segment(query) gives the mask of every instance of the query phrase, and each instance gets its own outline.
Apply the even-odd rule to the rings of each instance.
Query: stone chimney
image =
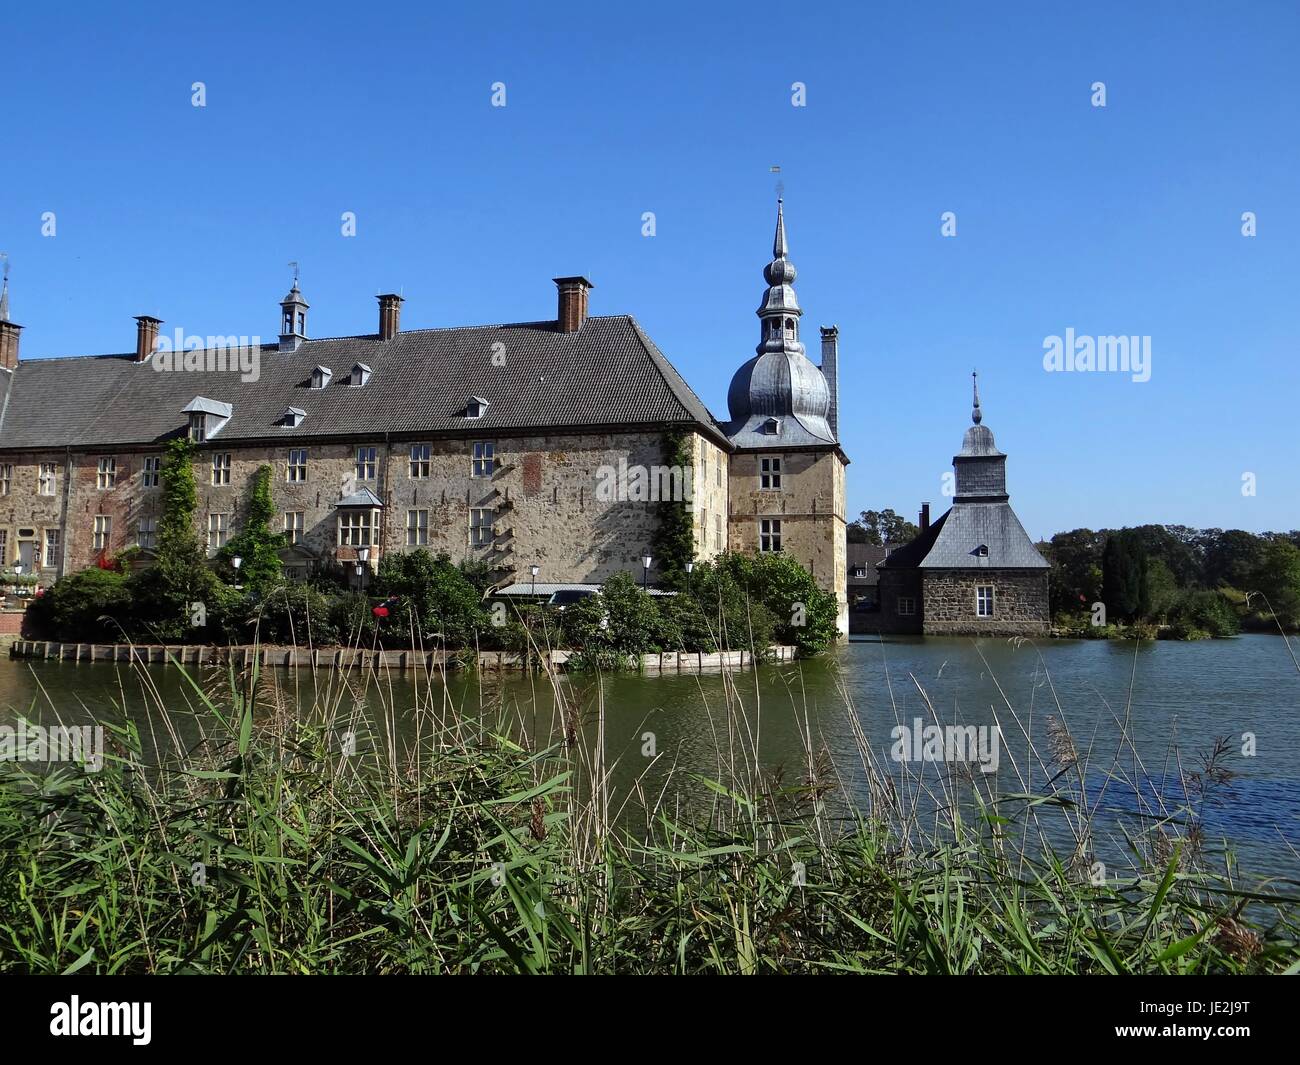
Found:
[[[919,518],[919,527],[921,532],[925,532],[930,526],[930,502],[922,502]]]
[[[156,347],[161,320],[150,316],[138,316],[134,319],[137,323],[137,341],[134,362],[139,363],[147,361],[153,353]]]
[[[390,293],[377,296],[379,304],[379,339],[385,341],[393,339],[400,330],[400,324],[401,304],[405,301],[401,295]]]
[[[558,289],[558,325],[559,331],[568,333],[577,332],[586,320],[588,312],[588,292],[594,285],[585,276],[571,276],[553,279]]]
[[[828,415],[828,422],[834,437],[838,440],[838,326],[820,327],[821,341],[821,370],[827,382],[830,400]]]

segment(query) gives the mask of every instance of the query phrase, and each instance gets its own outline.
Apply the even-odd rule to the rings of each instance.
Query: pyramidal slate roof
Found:
[[[240,441],[393,434],[476,435],[493,432],[677,424],[699,428],[727,447],[718,422],[631,316],[588,317],[578,331],[565,333],[553,321],[406,331],[385,342],[373,335],[303,341],[295,351],[281,351],[276,344],[261,346],[257,380],[244,382],[238,370],[158,371],[154,359],[137,364],[132,354],[23,360],[0,384],[0,449],[89,448],[157,443],[185,431],[188,421],[184,408],[198,397],[234,408],[215,441]],[[318,365],[334,370],[327,387],[312,390],[309,379]],[[365,385],[351,386],[350,369],[360,361],[373,369]],[[464,409],[473,396],[490,402],[480,418],[466,419]],[[306,416],[296,427],[283,424],[287,407],[302,409]]]

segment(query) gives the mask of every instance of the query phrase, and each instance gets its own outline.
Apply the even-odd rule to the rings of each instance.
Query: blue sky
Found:
[[[6,18],[0,248],[12,257],[11,302],[27,357],[124,351],[134,346],[133,314],[152,313],[192,333],[274,335],[290,259],[300,262],[315,337],[374,331],[376,291],[404,290],[404,328],[551,318],[555,275],[584,272],[593,278],[592,314],[633,313],[721,418],[730,375],[752,354],[774,215],[773,165],[781,165],[806,345],[815,358],[818,324],[841,327],[841,435],[849,458],[849,509],[945,507],[939,484],[969,420],[970,370],[979,367],[986,422],[1008,454],[1012,500],[1030,533],[1159,522],[1265,530],[1300,526],[1300,6],[1260,0],[1247,4],[676,4],[306,5],[135,5],[129,12],[87,4],[11,6]],[[1079,335],[1150,335],[1152,376],[1044,372],[1043,340],[1071,328]],[[357,236],[340,236],[342,212],[356,212]],[[942,212],[956,212],[957,236],[940,236]],[[207,107],[191,107],[192,82],[206,83]],[[507,107],[491,107],[491,85],[505,82]],[[1244,211],[1256,213],[1258,236],[1241,236]],[[57,214],[57,237],[40,235],[45,211]],[[1106,83],[1106,108],[1091,106],[1093,82]],[[806,107],[791,106],[793,82],[806,84]],[[656,214],[656,236],[641,236],[644,211]],[[1242,495],[1242,474],[1255,474],[1256,495]]]

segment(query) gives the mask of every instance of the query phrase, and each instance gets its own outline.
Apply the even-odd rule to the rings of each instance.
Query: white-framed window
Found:
[[[487,401],[474,397],[467,402],[465,416],[470,419],[477,419],[482,417],[488,405]]]
[[[702,449],[702,475],[699,484],[707,484],[709,476],[710,450],[706,444]]]
[[[196,443],[203,443],[206,439],[206,415],[201,412],[190,412],[189,432],[190,440]]]
[[[715,521],[715,550],[720,552],[723,548],[723,519],[721,513],[715,513],[714,517]]]
[[[340,512],[338,520],[339,544],[354,547],[371,547],[373,527],[373,513],[367,510]]]
[[[57,495],[57,476],[58,464],[51,462],[39,464],[37,494],[51,497]]]
[[[899,616],[913,616],[915,613],[915,599],[912,597],[901,596],[897,598],[896,611]]]
[[[299,544],[302,540],[305,526],[304,517],[304,512],[292,511],[285,511],[284,516],[284,531],[289,544]]]
[[[60,561],[61,535],[59,529],[45,529],[45,544],[43,565],[48,568],[54,568],[58,566]]]
[[[765,456],[760,458],[760,489],[780,490],[782,486],[782,459],[778,456]]]
[[[863,567],[855,567],[852,574],[855,579],[861,579],[867,577],[866,569]]]
[[[763,518],[760,522],[759,551],[763,553],[778,553],[782,551],[782,545],[781,541],[782,533],[781,528],[782,524],[781,519]]]
[[[103,551],[108,549],[111,543],[111,533],[112,523],[111,516],[105,515],[96,515],[94,519],[93,532],[93,549],[97,551]]]
[[[995,609],[995,593],[994,586],[988,585],[976,586],[976,613],[978,617],[993,617]]]
[[[412,509],[407,511],[407,521],[406,542],[407,546],[424,546],[428,544],[428,531],[429,511],[425,509]]]
[[[328,368],[321,366],[317,366],[313,371],[311,377],[311,388],[316,390],[323,389],[328,385],[332,375],[332,371]]]
[[[214,553],[227,543],[229,535],[229,521],[230,515],[226,513],[210,513],[208,520],[208,551]]]
[[[308,451],[304,448],[289,449],[288,459],[286,467],[286,481],[290,483],[299,483],[307,481],[307,473]]]
[[[472,508],[470,512],[470,541],[472,547],[484,547],[492,544],[495,538],[492,526],[495,520],[495,508]]]
[[[477,441],[472,444],[472,477],[491,477],[494,471],[495,463],[495,447],[492,441]]]
[[[373,446],[362,446],[357,448],[355,468],[356,479],[360,481],[376,479],[377,449]]]
[[[715,483],[717,487],[722,487],[723,469],[722,450],[718,450],[715,457]]]
[[[230,453],[213,454],[212,460],[211,484],[215,486],[231,484],[231,466],[232,458]]]
[[[409,474],[411,478],[427,478],[430,474],[430,461],[431,449],[429,444],[413,444],[410,449],[409,468]]]
[[[97,460],[97,488],[101,490],[112,489],[116,482],[116,459],[112,457],[102,457]],[[8,491],[6,477],[4,493]]]
[[[13,471],[13,464],[0,464],[0,495],[6,495],[10,494]]]
[[[153,549],[156,545],[156,517],[141,517],[138,522],[137,535],[137,545],[143,549]]]
[[[144,457],[141,475],[141,487],[146,488],[156,488],[160,486],[160,479],[162,460],[161,456],[154,455]]]

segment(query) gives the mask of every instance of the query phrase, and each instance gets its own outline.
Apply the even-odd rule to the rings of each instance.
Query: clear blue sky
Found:
[[[1009,455],[1011,498],[1032,536],[1064,529],[1163,522],[1266,530],[1300,526],[1300,18],[1296,2],[936,4],[308,4],[10,5],[5,12],[0,247],[12,257],[11,307],[28,357],[130,350],[136,314],[152,313],[193,333],[274,335],[290,259],[300,261],[315,337],[373,332],[377,290],[405,291],[404,328],[540,319],[554,315],[553,276],[584,271],[595,280],[592,313],[634,313],[718,416],[726,417],[726,384],[757,343],[757,308],[774,217],[772,164],[783,167],[790,238],[810,355],[821,323],[841,326],[841,434],[849,458],[849,511],[891,506],[912,516],[923,498],[944,509],[939,482],[968,422],[970,370],[979,367],[986,420]],[[1043,339],[1066,332],[1152,336],[1152,378],[1043,372]],[[1241,236],[1241,212],[1257,213],[1258,237]],[[940,237],[942,212],[957,213],[957,237]],[[342,212],[357,213],[357,237],[340,236]],[[1092,82],[1106,82],[1107,107],[1090,106]],[[494,81],[507,84],[507,107],[489,106]],[[57,212],[57,237],[40,236],[44,211]],[[192,82],[206,82],[207,107],[191,107]],[[807,84],[807,107],[791,106],[792,82]],[[657,236],[641,237],[642,212],[656,213]],[[1242,496],[1242,473],[1256,474],[1257,496]]]

